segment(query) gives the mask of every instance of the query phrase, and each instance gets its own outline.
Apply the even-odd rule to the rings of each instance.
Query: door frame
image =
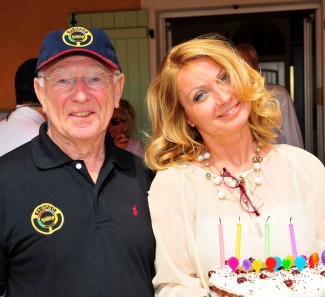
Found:
[[[101,29],[107,33],[115,49],[123,72],[125,76],[125,80],[123,89],[122,98],[127,99],[135,110],[136,115],[135,122],[134,137],[140,140],[144,139],[144,133],[149,132],[148,116],[145,102],[145,98],[150,79],[150,64],[149,45],[148,22],[148,12],[144,9],[139,10],[102,12],[95,12],[71,14],[68,17],[69,26],[73,23],[77,26],[81,26],[90,29]]]

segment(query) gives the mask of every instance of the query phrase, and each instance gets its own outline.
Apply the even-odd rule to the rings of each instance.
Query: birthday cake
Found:
[[[209,272],[209,279],[210,297],[217,297],[279,297],[283,296],[294,297],[325,297],[325,265],[324,261],[325,255],[325,250],[322,255],[323,262],[318,262],[318,254],[313,254],[307,262],[307,257],[300,256],[297,262],[295,260],[296,265],[292,263],[292,259],[286,258],[282,260],[278,261],[279,257],[275,258],[271,257],[264,262],[254,260],[250,259],[245,261],[242,266],[237,266],[238,261],[233,257],[229,259],[224,267],[217,267]],[[248,261],[252,263],[257,265],[250,265]]]

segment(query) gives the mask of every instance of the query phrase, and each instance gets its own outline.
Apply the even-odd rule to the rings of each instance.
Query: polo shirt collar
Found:
[[[33,156],[36,166],[42,169],[48,169],[57,167],[69,162],[74,161],[59,148],[48,135],[47,132],[48,126],[46,121],[40,126],[39,135],[31,141],[31,148]],[[113,163],[122,169],[130,170],[130,159],[125,156],[126,151],[119,149],[115,146],[111,137],[107,132],[105,139],[106,155],[105,160],[103,166],[107,166],[109,163]]]

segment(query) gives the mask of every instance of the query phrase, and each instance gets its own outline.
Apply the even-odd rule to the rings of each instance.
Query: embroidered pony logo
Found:
[[[138,214],[137,206],[135,204],[132,209],[133,211],[133,215],[135,216],[139,215]]]

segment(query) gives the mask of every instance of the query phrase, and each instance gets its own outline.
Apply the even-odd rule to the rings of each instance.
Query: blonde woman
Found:
[[[221,263],[218,228],[220,222],[223,226],[225,259],[236,255],[240,261],[247,258],[264,259],[264,225],[268,219],[270,227],[270,254],[284,257],[292,253],[288,226],[291,220],[295,227],[296,239],[299,254],[310,254],[325,248],[325,221],[321,218],[325,212],[325,201],[323,197],[325,190],[325,170],[323,164],[313,155],[299,148],[283,144],[274,144],[275,136],[274,129],[281,125],[281,116],[278,102],[264,87],[263,78],[242,59],[230,43],[220,36],[204,36],[178,45],[169,51],[147,93],[148,110],[152,126],[152,135],[146,147],[145,160],[147,166],[157,172],[149,193],[149,202],[154,232],[157,244],[156,257],[156,275],[153,281],[157,296],[191,296],[195,297],[208,296],[208,271]],[[241,225],[241,242],[236,244],[237,224]]]

